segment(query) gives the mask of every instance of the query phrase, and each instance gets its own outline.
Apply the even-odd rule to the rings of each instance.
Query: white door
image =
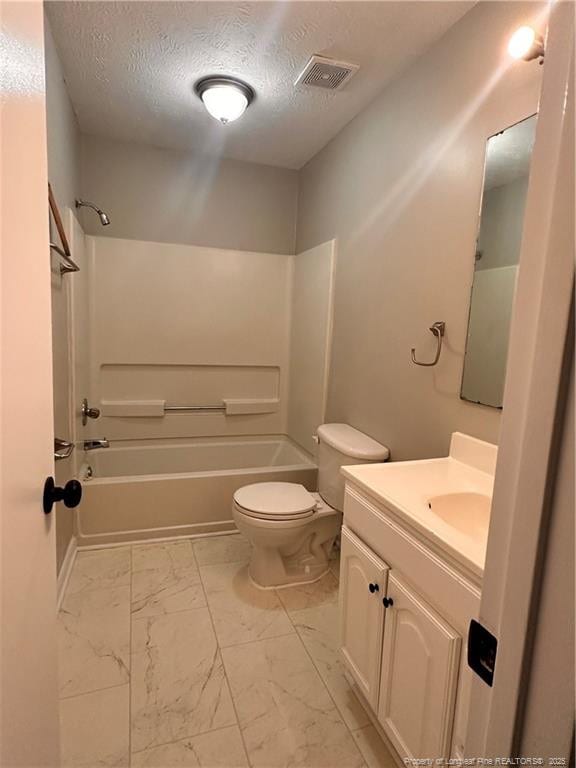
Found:
[[[6,766],[59,766],[56,630],[56,583],[54,515],[45,515],[42,506],[43,485],[47,476],[53,475],[53,428],[50,289],[43,28],[43,7],[38,0],[0,3],[2,30],[0,200],[2,365],[0,399],[2,440],[0,486],[2,504],[0,538],[2,565],[1,598],[2,602],[1,715],[0,765]]]
[[[381,560],[348,529],[343,526],[342,535],[340,577],[340,631],[341,651],[347,668],[369,703],[376,709],[378,701],[384,611],[382,599],[386,592],[388,566]]]
[[[479,619],[499,640],[493,685],[489,688],[477,675],[473,678],[465,757],[524,757],[520,748],[529,734],[524,732],[524,694],[537,695],[530,674],[534,644],[534,617],[539,615],[543,575],[548,567],[545,551],[557,469],[557,453],[569,375],[567,348],[574,346],[572,306],[574,291],[574,98],[575,19],[573,3],[550,3],[550,22],[547,32],[541,28],[547,43],[535,143],[532,156],[513,318],[511,329],[503,411]],[[574,715],[573,679],[556,692],[555,707],[563,715],[544,727],[542,739],[537,729],[531,734],[540,745],[539,757],[570,760]],[[573,652],[562,647],[570,617],[558,619],[558,652],[550,665],[548,684],[558,670],[568,672],[573,662]],[[573,581],[566,560],[564,577],[567,584]],[[558,709],[558,696],[565,697],[571,703]],[[554,753],[544,751],[550,740],[554,743]]]
[[[460,655],[460,636],[416,595],[393,572],[389,575],[387,596],[390,603],[386,610],[378,718],[395,747],[403,758],[448,758],[450,753],[450,742]]]

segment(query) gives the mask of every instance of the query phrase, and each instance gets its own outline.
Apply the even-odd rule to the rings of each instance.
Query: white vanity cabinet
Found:
[[[470,619],[477,617],[480,595],[479,588],[399,522],[388,509],[357,487],[347,484],[344,508],[344,525],[342,531],[340,606],[341,651],[348,674],[386,735],[402,758],[439,758],[462,757],[467,717],[470,675],[464,659],[465,637]]]
[[[459,654],[461,641],[459,635],[398,577],[391,573],[388,584],[388,599],[393,602],[386,610],[378,714],[378,718],[400,755],[412,757],[449,757],[456,687],[460,658]]]
[[[381,598],[386,594],[388,566],[372,552],[349,530],[343,527],[341,549],[340,610],[340,628],[341,650],[349,672],[365,698],[376,709],[379,697],[384,607]]]

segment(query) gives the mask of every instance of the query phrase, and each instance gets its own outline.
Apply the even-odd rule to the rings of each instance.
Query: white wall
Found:
[[[173,414],[157,417],[103,416],[89,425],[92,435],[111,439],[183,437],[209,435],[282,433],[286,431],[290,302],[291,257],[278,254],[235,251],[88,236],[91,381],[90,401],[97,406],[126,401],[164,400],[169,404],[219,404],[225,397],[280,401],[278,410],[262,414],[230,416],[219,414]]]
[[[456,428],[490,440],[498,439],[499,413],[460,401],[459,397],[486,138],[536,110],[541,69],[535,64],[520,63],[499,71],[503,42],[517,23],[539,6],[519,3],[481,3],[462,19],[445,37],[400,77],[300,172],[224,160],[202,159],[187,154],[84,136],[81,149],[81,194],[105,208],[113,223],[104,229],[91,211],[82,212],[83,225],[100,240],[166,242],[276,254],[294,252],[298,182],[298,252],[339,237],[339,254],[336,285],[333,353],[327,419],[347,421],[391,446],[394,459],[445,454],[450,434]],[[434,320],[446,320],[447,333],[440,365],[434,369],[415,368],[410,362],[410,346],[416,346],[420,355],[432,354],[433,339],[427,329]],[[70,156],[75,156],[75,138],[61,127],[52,130],[63,138]],[[118,305],[113,335],[125,324]],[[110,289],[118,290],[113,270],[108,277]],[[59,168],[58,151],[52,148],[52,165]],[[52,89],[62,89],[61,75]],[[102,432],[103,421],[90,425]],[[161,267],[147,277],[162,275]]]
[[[77,121],[66,88],[63,71],[47,17],[44,16],[45,31],[47,131],[49,179],[60,208],[66,206],[73,208],[80,184],[80,136]]]
[[[86,232],[93,235],[149,241],[201,245],[212,247],[276,253],[294,253],[297,197],[297,171],[198,155],[83,135],[81,149],[81,191],[84,198],[94,202],[109,214],[112,224],[102,229],[96,214],[83,210],[82,221]]]
[[[333,281],[335,265],[335,242],[331,241],[299,254],[293,257],[293,268],[291,314],[290,375],[288,418],[288,435],[308,451],[313,454],[315,447],[312,437],[318,426],[324,421],[327,393],[327,383],[332,326],[333,292]]]
[[[451,431],[458,430],[497,442],[500,412],[461,401],[459,397],[487,137],[536,111],[541,75],[537,62],[504,65],[505,43],[512,30],[540,9],[536,3],[479,3],[407,71],[386,88],[378,99],[355,119],[300,172],[297,247],[298,252],[337,236],[338,242],[333,349],[327,418],[347,422],[390,446],[393,459],[409,459],[447,454]],[[427,327],[436,320],[446,321],[446,335],[440,364],[434,368],[415,367],[409,359],[412,345],[421,357],[432,356],[435,343]]]

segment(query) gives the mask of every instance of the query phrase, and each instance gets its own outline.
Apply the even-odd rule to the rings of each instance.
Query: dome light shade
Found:
[[[542,38],[538,36],[533,28],[529,26],[520,26],[512,35],[508,44],[508,53],[512,58],[530,60],[544,55],[544,51]]]
[[[244,112],[255,96],[252,88],[241,81],[234,78],[219,76],[204,78],[196,84],[195,90],[210,115],[223,124],[229,123],[238,119]]]

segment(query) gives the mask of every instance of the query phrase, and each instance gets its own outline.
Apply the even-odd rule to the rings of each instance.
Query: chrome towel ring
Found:
[[[428,367],[435,366],[439,361],[442,346],[442,342],[445,332],[445,321],[439,321],[434,323],[429,329],[437,339],[437,350],[434,359],[430,362],[426,362],[418,361],[415,356],[415,348],[411,349],[412,362],[417,365]]]

